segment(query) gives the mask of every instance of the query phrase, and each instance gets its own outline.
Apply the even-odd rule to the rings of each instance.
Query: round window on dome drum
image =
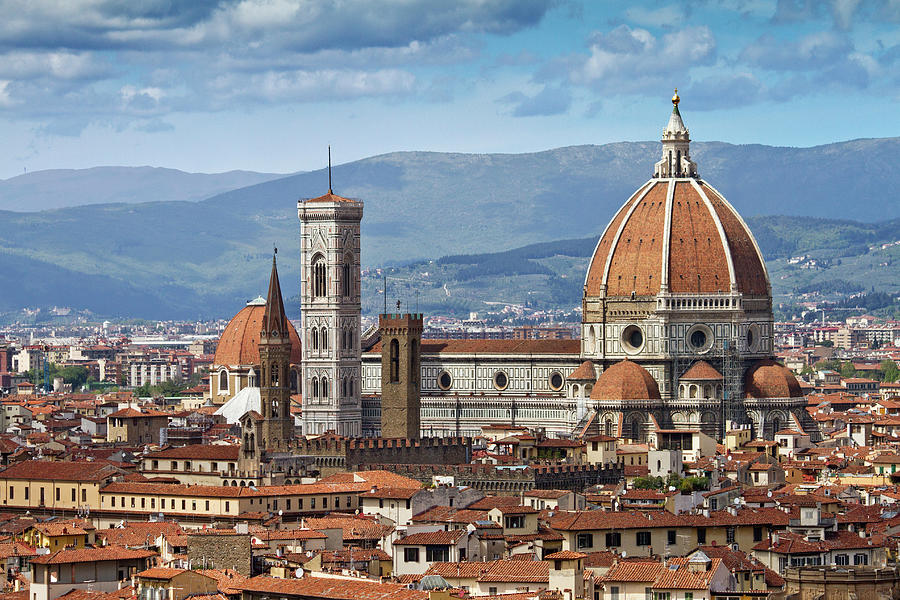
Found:
[[[714,336],[712,331],[708,326],[701,324],[696,324],[689,329],[686,335],[686,340],[689,347],[694,353],[703,353],[709,351],[713,344],[714,340]]]
[[[629,325],[623,330],[622,337],[622,342],[626,352],[633,353],[640,351],[644,343],[644,335],[642,329],[636,325]]]
[[[507,374],[503,371],[497,371],[494,375],[493,380],[493,384],[496,390],[504,390],[508,387],[509,381]]]
[[[748,350],[753,351],[757,351],[758,349],[760,337],[759,332],[759,325],[753,324],[748,327],[746,334],[746,343]]]
[[[698,329],[694,331],[691,335],[691,345],[697,348],[701,348],[705,346],[707,339],[707,337],[704,331]]]
[[[442,371],[438,376],[438,386],[443,390],[448,390],[452,385],[452,377],[448,371]]]
[[[550,386],[552,390],[557,391],[563,388],[564,383],[564,379],[560,372],[554,372],[550,375],[549,382]]]

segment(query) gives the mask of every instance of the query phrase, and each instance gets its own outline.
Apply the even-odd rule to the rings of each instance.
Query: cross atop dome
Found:
[[[662,135],[662,160],[654,165],[654,178],[680,178],[697,177],[697,164],[690,160],[689,149],[690,140],[689,132],[682,119],[678,106],[680,99],[676,88],[672,99],[673,107],[671,115]]]

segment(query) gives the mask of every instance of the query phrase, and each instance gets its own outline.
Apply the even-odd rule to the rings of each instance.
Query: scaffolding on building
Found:
[[[733,335],[730,339],[723,340],[721,351],[721,363],[723,379],[722,430],[723,434],[733,427],[743,425],[749,421],[741,396],[743,369],[743,362],[738,351],[736,339]],[[736,326],[732,325],[732,334]]]

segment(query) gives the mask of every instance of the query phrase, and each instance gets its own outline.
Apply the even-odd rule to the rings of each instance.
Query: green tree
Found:
[[[662,489],[664,486],[664,480],[660,477],[645,476],[645,477],[636,477],[633,483],[634,489],[645,489],[643,490]]]
[[[851,378],[856,376],[856,371],[853,366],[852,362],[847,361],[841,363],[840,369],[840,373],[843,378]]]
[[[705,477],[690,476],[682,479],[679,488],[681,491],[688,492],[707,490],[709,486],[709,480]]]
[[[62,377],[65,384],[71,384],[73,390],[77,390],[87,382],[89,377],[89,371],[87,368],[80,366],[68,366],[57,371],[56,376],[58,377]]]
[[[882,375],[882,380],[886,382],[896,382],[900,377],[900,369],[898,369],[897,362],[887,359],[880,363],[880,368]]]

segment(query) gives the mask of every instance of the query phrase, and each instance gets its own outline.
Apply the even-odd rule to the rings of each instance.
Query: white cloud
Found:
[[[668,33],[658,38],[645,29],[622,25],[606,33],[596,33],[591,36],[590,56],[570,60],[569,78],[572,83],[589,86],[608,93],[619,94],[637,93],[659,88],[663,83],[667,87],[685,82],[690,76],[690,71],[694,67],[713,63],[716,52],[716,42],[712,31],[706,26],[688,27]]]
[[[657,8],[649,8],[641,6],[632,6],[625,10],[625,19],[630,22],[639,25],[650,27],[661,27],[681,25],[685,18],[684,5],[674,4],[669,5]]]

